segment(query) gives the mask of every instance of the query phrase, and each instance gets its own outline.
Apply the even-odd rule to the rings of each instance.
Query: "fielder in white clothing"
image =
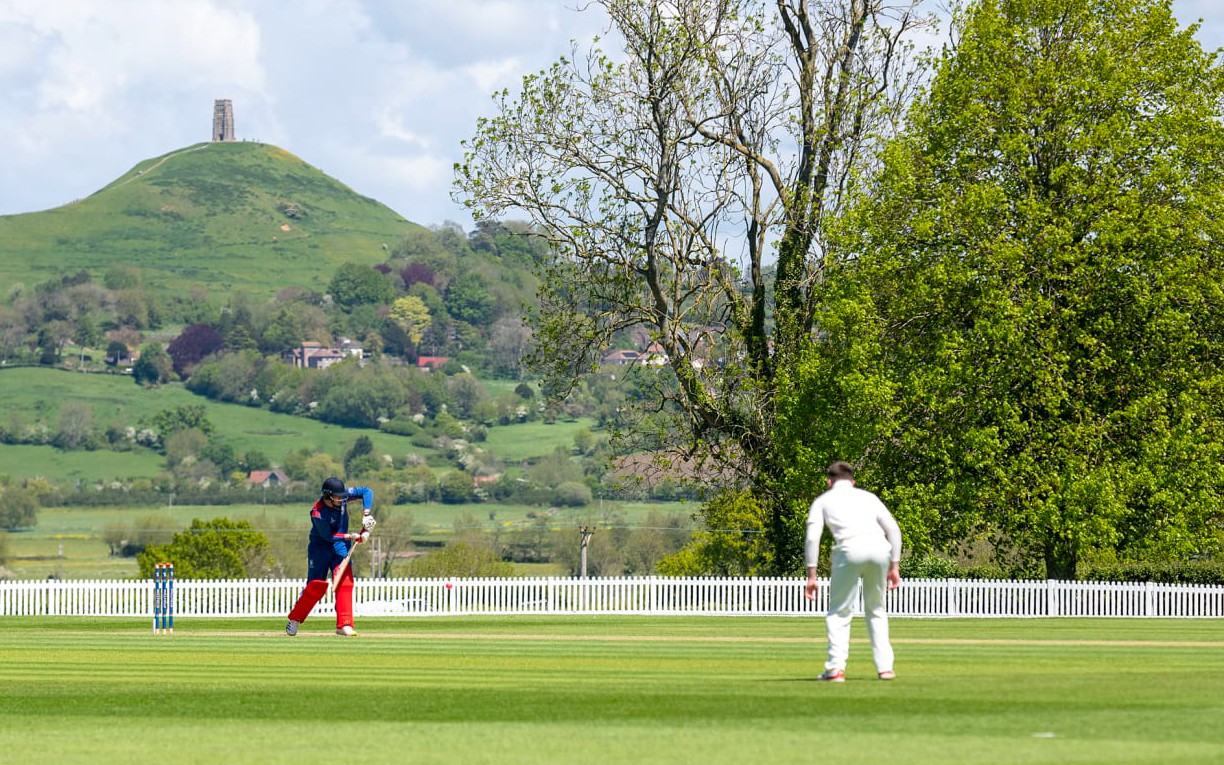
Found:
[[[888,618],[884,602],[886,590],[894,589],[900,585],[899,565],[902,543],[900,527],[877,495],[854,486],[853,466],[839,460],[828,467],[827,490],[812,502],[807,521],[805,555],[807,569],[806,598],[814,601],[817,589],[817,566],[823,529],[827,526],[833,538],[828,609],[826,621],[828,648],[826,671],[818,679],[837,682],[844,681],[849,647],[850,624],[858,582],[862,581],[863,602],[868,632],[878,676],[886,681],[894,678],[894,655],[889,641]]]

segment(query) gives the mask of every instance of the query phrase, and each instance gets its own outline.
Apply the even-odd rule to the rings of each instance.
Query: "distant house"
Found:
[[[665,350],[661,344],[654,342],[649,345],[639,357],[639,361],[643,363],[662,366],[668,364],[668,356]]]
[[[640,352],[633,350],[617,350],[606,353],[602,357],[602,363],[605,365],[626,365],[631,364],[638,360],[641,356]]]
[[[106,355],[103,360],[105,364],[113,366],[120,365],[130,367],[141,358],[141,353],[139,349],[133,349],[128,347],[125,353],[121,355]]]
[[[435,356],[421,356],[417,358],[416,367],[433,371],[445,365],[450,360],[449,357]]]
[[[286,474],[282,470],[276,469],[271,470],[261,470],[251,471],[248,476],[248,482],[252,485],[259,485],[265,488],[281,486],[288,484],[290,480]]]
[[[344,350],[333,347],[324,347],[321,343],[307,341],[302,343],[292,351],[292,365],[297,368],[314,369],[324,369],[350,356],[361,359],[363,355],[363,349],[357,346],[350,346]]]

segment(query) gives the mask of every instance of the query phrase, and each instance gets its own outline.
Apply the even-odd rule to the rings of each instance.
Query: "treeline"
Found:
[[[518,378],[530,336],[520,317],[534,299],[536,281],[530,266],[543,255],[543,246],[523,224],[482,223],[468,235],[452,225],[412,237],[389,251],[385,261],[373,267],[347,262],[310,285],[287,285],[273,298],[264,302],[241,291],[220,298],[199,287],[184,295],[165,295],[147,282],[138,267],[118,263],[97,274],[84,270],[58,276],[34,287],[13,286],[0,310],[0,362],[97,368],[105,358],[112,366],[132,362],[138,381],[152,384],[190,375],[199,361],[216,353],[254,351],[265,357],[285,358],[304,341],[331,346],[343,337],[373,356],[384,356],[412,364],[421,356],[447,357],[461,367],[486,376]],[[187,326],[165,349],[150,337],[170,326]]]

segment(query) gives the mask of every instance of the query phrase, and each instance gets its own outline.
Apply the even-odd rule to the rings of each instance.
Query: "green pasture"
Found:
[[[569,450],[574,447],[574,435],[580,428],[595,429],[596,421],[592,418],[580,418],[572,420],[561,420],[551,423],[537,421],[514,425],[489,428],[486,440],[477,445],[505,461],[524,460],[545,456],[552,453],[559,447]]]
[[[113,423],[134,427],[161,411],[187,405],[203,405],[218,433],[240,453],[255,450],[280,463],[290,452],[309,447],[340,458],[360,435],[368,436],[379,454],[389,454],[401,461],[408,454],[427,456],[435,452],[412,445],[409,438],[370,429],[347,428],[310,419],[241,405],[211,401],[187,391],[180,383],[144,389],[125,376],[76,373],[58,369],[22,367],[0,370],[0,415],[8,426],[17,421],[29,425],[41,420],[54,429],[62,403],[75,402],[91,407],[95,424],[103,428]],[[90,484],[104,479],[154,476],[164,468],[164,459],[154,452],[64,451],[45,446],[12,445],[0,444],[0,474],[16,477],[44,476],[68,486],[79,480]],[[592,419],[549,423],[529,423],[489,428],[489,440],[479,445],[508,464],[550,454],[557,446],[572,447],[574,433],[580,428],[594,425]]]
[[[482,763],[546,765],[553,763],[904,763],[908,765],[1218,763],[1224,760],[1224,623],[1220,620],[893,620],[898,676],[892,683],[875,680],[861,623],[857,622],[846,684],[817,683],[824,653],[821,620],[794,618],[505,617],[359,619],[357,639],[336,638],[327,619],[308,620],[298,638],[284,637],[280,620],[177,620],[174,636],[153,636],[144,620],[0,618],[0,749],[24,764],[97,765],[163,762],[196,763]]]
[[[47,477],[58,485],[71,489],[77,482],[91,487],[102,481],[135,477],[152,477],[165,470],[165,458],[160,454],[147,450],[119,452],[109,450],[79,451],[67,451],[44,445],[16,445],[0,444],[0,474],[16,478]]]
[[[302,557],[309,526],[307,504],[245,504],[202,506],[169,504],[158,507],[40,507],[36,528],[8,533],[9,562],[5,565],[19,579],[44,579],[50,576],[66,579],[131,578],[138,574],[135,557],[112,557],[105,533],[112,527],[140,528],[159,531],[167,541],[176,532],[186,529],[195,518],[207,520],[218,517],[250,521],[255,528],[269,537],[276,555],[286,555],[296,565]],[[479,524],[479,529],[493,533],[510,533],[533,524],[541,514],[551,528],[564,529],[590,524],[610,524],[641,525],[652,511],[669,514],[691,515],[693,504],[676,503],[597,502],[586,508],[561,509],[550,513],[538,506],[490,503],[467,505],[429,503],[392,506],[376,503],[376,508],[383,518],[412,518],[412,542],[444,542],[453,535],[457,521]],[[553,574],[551,569],[534,572],[527,568],[523,573]],[[378,530],[384,536],[391,533],[389,524]]]
[[[346,428],[303,417],[276,413],[263,409],[212,401],[191,393],[178,383],[144,389],[125,376],[84,374],[45,368],[23,367],[0,371],[0,413],[10,420],[15,416],[29,424],[40,418],[54,427],[61,404],[69,401],[87,405],[92,409],[95,423],[104,427],[112,423],[134,426],[161,411],[187,405],[204,406],[217,432],[240,453],[256,449],[277,462],[293,451],[303,448],[316,449],[340,456],[361,435],[369,435],[377,451],[401,458],[410,453],[423,454],[423,450],[412,445],[408,438],[374,430]],[[29,447],[0,445],[0,474],[25,475],[21,467]],[[87,466],[96,452],[62,452],[69,465],[75,457]]]

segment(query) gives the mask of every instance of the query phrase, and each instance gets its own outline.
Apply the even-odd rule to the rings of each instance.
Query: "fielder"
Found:
[[[285,631],[288,636],[295,636],[301,623],[305,621],[314,607],[329,590],[329,584],[334,584],[337,635],[352,636],[356,634],[353,627],[353,574],[347,560],[354,546],[366,540],[376,523],[372,515],[373,491],[366,487],[346,487],[341,479],[332,477],[323,481],[321,498],[311,507],[311,529],[309,537],[307,584],[289,614]],[[363,506],[362,531],[355,533],[349,533],[348,501],[361,496]]]
[[[826,620],[828,654],[824,672],[818,680],[844,683],[849,646],[851,616],[858,583],[861,578],[865,618],[877,673],[881,680],[894,680],[894,655],[889,639],[888,617],[884,602],[886,590],[894,589],[900,585],[899,565],[902,543],[900,527],[877,495],[854,486],[853,466],[838,460],[828,467],[826,484],[828,490],[813,501],[808,515],[805,548],[807,575],[805,598],[814,600],[817,589],[817,570],[821,537],[826,525],[833,537],[828,610]]]

